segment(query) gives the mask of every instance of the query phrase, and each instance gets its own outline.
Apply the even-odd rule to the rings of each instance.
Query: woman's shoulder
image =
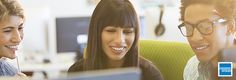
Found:
[[[152,62],[143,57],[139,57],[139,63],[140,67],[147,67],[154,66]]]
[[[0,59],[0,76],[12,76],[16,75],[17,71],[18,72],[17,68],[10,63],[6,60]]]
[[[142,80],[163,80],[163,77],[159,69],[150,61],[142,57],[139,57],[139,65],[142,71],[142,76],[143,74]]]
[[[153,68],[154,69],[158,69],[151,61],[143,57],[139,57],[139,65],[141,68],[145,68],[152,69]]]
[[[69,74],[71,72],[78,72],[83,70],[83,65],[84,59],[81,59],[77,60],[73,65],[72,64],[68,70]]]

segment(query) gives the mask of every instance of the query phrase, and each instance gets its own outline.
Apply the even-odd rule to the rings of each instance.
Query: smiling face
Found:
[[[219,50],[223,49],[228,44],[227,41],[227,29],[228,25],[227,22],[225,23],[212,23],[213,25],[213,31],[212,33],[208,35],[204,35],[200,33],[198,29],[195,28],[192,36],[188,37],[189,44],[190,44],[197,57],[199,61],[203,62],[207,62],[213,60],[211,59],[216,59],[216,56]],[[214,14],[215,9],[212,5],[196,4],[187,6],[184,17],[184,21],[189,23],[194,24],[198,23],[203,20],[207,20],[211,22],[220,18],[223,18],[221,17],[215,13]],[[196,27],[195,25],[194,27]]]
[[[102,32],[102,48],[105,53],[110,60],[119,60],[124,59],[124,57],[130,49],[134,41],[135,37],[135,32],[134,28],[125,28],[110,26],[108,26],[104,28]]]
[[[18,47],[23,37],[23,19],[21,17],[17,16],[8,16],[6,19],[0,22],[0,58],[3,57],[8,57],[6,58],[14,59],[15,57],[16,50],[18,50]]]

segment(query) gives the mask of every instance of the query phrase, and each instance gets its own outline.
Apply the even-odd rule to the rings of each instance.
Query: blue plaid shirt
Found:
[[[7,61],[5,58],[1,58],[0,61],[0,76],[13,76],[17,74],[18,72],[17,68],[13,66],[13,65],[8,62]]]

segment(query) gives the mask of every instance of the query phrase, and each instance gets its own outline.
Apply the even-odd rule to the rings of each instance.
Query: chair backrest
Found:
[[[147,59],[153,62],[154,66],[155,64],[161,72],[165,80],[183,80],[183,74],[184,68],[187,62],[194,54],[194,53],[191,48],[187,43],[177,42],[158,41],[155,40],[140,40],[140,52],[141,56],[142,56]]]

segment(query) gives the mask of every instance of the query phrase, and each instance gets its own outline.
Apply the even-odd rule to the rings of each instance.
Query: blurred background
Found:
[[[62,75],[66,74],[67,69],[72,65],[75,60],[75,56],[80,57],[81,53],[83,53],[83,49],[86,45],[87,39],[87,32],[90,18],[94,9],[96,5],[99,0],[20,0],[25,10],[26,20],[24,26],[25,35],[20,49],[17,54],[19,61],[20,69],[24,72],[36,79],[41,78],[51,78],[58,77]],[[187,42],[185,38],[181,34],[177,27],[180,23],[179,19],[180,17],[179,6],[180,8],[180,0],[131,0],[134,5],[137,12],[140,18],[141,26],[141,39],[146,39],[166,41],[170,41]]]

